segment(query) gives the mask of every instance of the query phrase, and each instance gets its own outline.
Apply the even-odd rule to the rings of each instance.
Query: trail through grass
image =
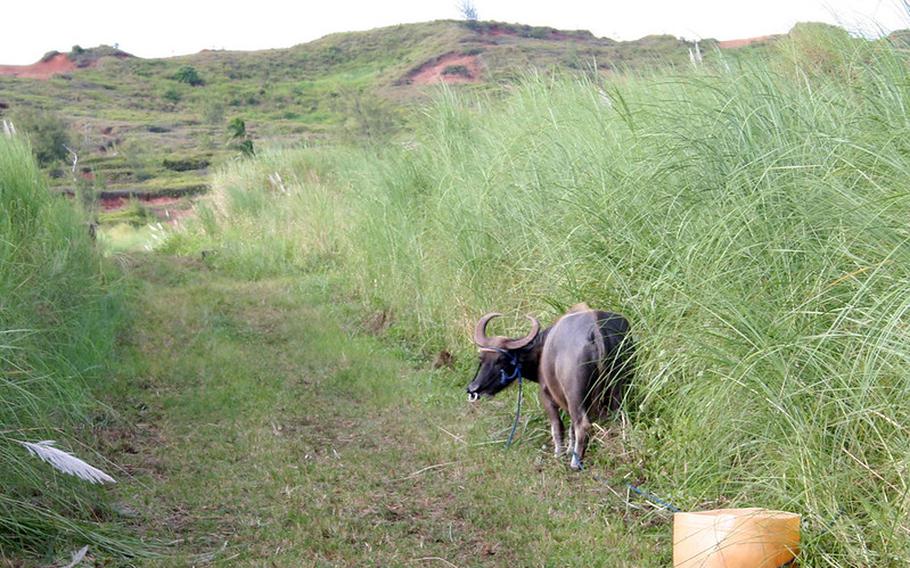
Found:
[[[168,236],[161,246],[172,252],[214,251],[217,266],[250,278],[324,269],[345,275],[339,284],[364,305],[394,314],[405,337],[429,350],[447,349],[466,360],[472,352],[469,331],[483,312],[503,312],[520,325],[527,312],[549,322],[578,301],[625,314],[636,338],[636,375],[625,409],[631,417],[630,437],[646,485],[686,510],[755,505],[803,514],[801,565],[809,566],[910,566],[910,429],[910,304],[906,290],[910,287],[910,150],[903,144],[910,132],[907,52],[891,43],[858,41],[838,31],[799,27],[765,59],[716,62],[681,72],[580,79],[533,74],[502,99],[441,92],[408,142],[370,149],[330,147],[267,151],[217,172],[211,195],[197,207],[198,224]]]
[[[160,565],[203,563],[237,566],[573,566],[665,566],[669,558],[669,525],[660,513],[636,513],[624,519],[627,507],[606,482],[622,486],[604,470],[575,475],[541,448],[547,436],[535,398],[528,395],[519,443],[506,452],[500,442],[509,425],[515,392],[483,405],[469,405],[463,395],[464,373],[429,369],[429,363],[365,332],[363,315],[337,295],[330,276],[319,275],[246,281],[209,269],[200,262],[151,255],[137,258],[129,269],[139,283],[139,325],[128,342],[126,362],[111,401],[113,407],[131,409],[108,427],[106,438],[137,482],[122,485],[125,506],[136,511],[136,525],[148,536],[176,544]]]

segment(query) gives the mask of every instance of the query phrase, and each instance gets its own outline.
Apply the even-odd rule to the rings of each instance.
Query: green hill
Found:
[[[205,189],[206,167],[237,153],[227,145],[226,122],[235,117],[242,118],[254,143],[296,144],[341,139],[383,139],[408,125],[407,108],[442,81],[464,88],[494,91],[532,69],[609,73],[619,69],[639,70],[688,64],[690,43],[670,36],[651,36],[625,43],[596,37],[586,31],[569,31],[492,22],[437,21],[331,35],[296,47],[251,52],[205,51],[193,55],[162,59],[141,59],[107,47],[85,50],[77,47],[67,55],[76,68],[43,80],[0,75],[0,111],[14,118],[23,109],[40,109],[56,113],[71,125],[73,146],[79,156],[76,174],[85,182],[92,182],[109,200],[126,195],[180,194]],[[51,169],[56,187],[72,191],[75,178],[61,165]],[[701,42],[702,51],[711,52],[716,41]],[[41,61],[52,61],[58,54],[52,51]]]
[[[33,66],[0,68],[0,118],[9,118],[27,132],[35,115],[53,114],[66,124],[70,147],[79,157],[75,168],[71,167],[72,153],[62,151],[56,138],[52,140],[61,158],[45,166],[57,191],[98,195],[104,209],[120,208],[130,196],[151,200],[173,210],[175,198],[207,191],[210,168],[238,155],[238,143],[246,139],[256,148],[268,145],[293,146],[356,141],[383,141],[407,133],[420,113],[410,112],[442,84],[495,96],[530,72],[548,72],[608,75],[624,72],[648,73],[667,68],[688,68],[694,43],[670,36],[655,35],[624,42],[595,37],[588,31],[570,31],[506,23],[444,20],[330,35],[292,48],[255,51],[208,51],[172,58],[142,59],[106,45],[86,50],[76,45],[67,55],[51,51]],[[700,40],[699,49],[707,61],[722,55],[730,60],[761,53],[776,44],[780,36],[731,41]],[[246,134],[231,140],[228,123],[241,118]],[[800,24],[791,33],[811,34],[818,24]]]

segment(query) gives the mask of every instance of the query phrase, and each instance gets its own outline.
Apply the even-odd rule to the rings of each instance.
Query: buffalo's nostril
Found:
[[[480,395],[476,392],[469,392],[468,395],[468,399],[470,402],[474,402],[478,400],[479,396]]]

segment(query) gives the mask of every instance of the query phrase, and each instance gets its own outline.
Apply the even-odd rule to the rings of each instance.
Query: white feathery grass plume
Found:
[[[72,553],[71,558],[71,562],[62,568],[73,568],[79,564],[83,561],[87,553],[89,548],[88,546],[85,546],[79,550]]]
[[[76,457],[64,451],[54,447],[55,441],[46,440],[34,443],[19,441],[32,455],[46,462],[61,472],[78,477],[91,483],[117,483],[111,476]]]
[[[286,195],[289,194],[279,173],[277,171],[272,174],[267,175],[269,180],[275,189],[279,190],[281,193]]]
[[[3,129],[6,136],[9,137],[16,135],[16,130],[14,124],[10,121],[5,119],[2,121],[3,125]]]
[[[78,155],[75,151],[70,148],[65,144],[63,144],[63,147],[73,156],[72,167],[72,173],[75,174],[78,161]]]
[[[168,233],[160,222],[157,222],[148,226],[150,237],[143,247],[148,251],[154,251],[168,239]]]
[[[694,43],[694,50],[690,47],[688,50],[689,54],[689,58],[692,65],[696,67],[703,62],[703,57],[701,52],[698,41],[696,40]]]

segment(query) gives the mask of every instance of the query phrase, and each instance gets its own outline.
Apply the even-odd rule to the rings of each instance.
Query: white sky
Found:
[[[127,0],[1,0],[0,5],[0,64],[30,64],[52,49],[67,51],[76,43],[84,47],[118,43],[121,49],[142,57],[159,57],[193,53],[205,48],[256,49],[288,47],[335,32],[361,30],[401,23],[458,18],[458,0],[388,0],[382,1],[326,0],[316,2],[303,0],[255,0],[237,1],[160,0],[139,2]],[[702,38],[731,39],[786,32],[797,21],[825,21],[868,33],[910,27],[910,18],[899,0],[593,0],[473,0],[480,19],[549,26],[565,29],[588,29],[596,35],[626,40],[657,33],[667,33],[692,39]]]

